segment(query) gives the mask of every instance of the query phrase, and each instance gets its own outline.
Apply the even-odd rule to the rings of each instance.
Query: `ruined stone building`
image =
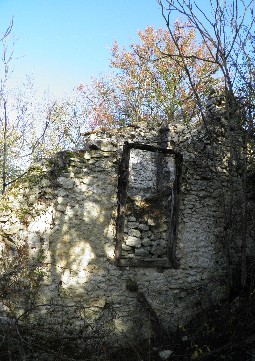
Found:
[[[16,312],[19,316],[29,312],[37,322],[78,327],[88,320],[105,323],[110,318],[111,333],[118,336],[145,337],[159,326],[171,330],[184,323],[203,308],[215,304],[229,295],[231,273],[240,260],[241,248],[241,238],[238,225],[231,239],[226,237],[226,214],[228,195],[233,184],[227,171],[229,152],[228,134],[222,118],[210,119],[210,127],[201,126],[191,129],[180,124],[155,126],[139,125],[84,136],[84,150],[62,152],[30,170],[26,178],[13,186],[6,194],[1,210],[1,242],[2,252],[8,253],[11,266],[11,257],[24,257],[24,269],[30,269],[28,264],[40,265],[36,272],[28,271],[20,289],[13,290],[13,299],[2,305],[2,312]],[[253,233],[250,224],[247,252],[254,255]],[[234,184],[238,188],[238,178]]]

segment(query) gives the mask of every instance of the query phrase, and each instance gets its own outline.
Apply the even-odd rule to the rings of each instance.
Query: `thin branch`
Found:
[[[10,22],[10,24],[8,28],[6,30],[2,37],[1,39],[0,37],[0,42],[2,42],[11,32],[13,28],[13,22],[14,24],[13,19],[13,17]]]

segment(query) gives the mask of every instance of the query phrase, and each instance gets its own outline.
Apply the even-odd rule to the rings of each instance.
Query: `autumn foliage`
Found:
[[[199,93],[200,100],[204,99],[213,85],[220,81],[215,75],[217,69],[214,63],[210,61],[211,57],[210,48],[197,40],[194,29],[176,20],[174,30],[175,36],[178,40],[178,46],[171,38],[168,30],[149,28],[139,32],[140,43],[133,44],[128,48],[120,48],[117,41],[113,44],[111,66],[115,71],[113,75],[99,79],[94,79],[90,85],[80,85],[79,89],[82,95],[86,112],[86,119],[90,127],[94,128],[108,126],[108,127],[128,124],[143,121],[152,123],[166,121],[170,122],[177,119],[184,121],[194,120],[198,112],[194,89]],[[186,70],[180,55],[180,49],[185,58]]]

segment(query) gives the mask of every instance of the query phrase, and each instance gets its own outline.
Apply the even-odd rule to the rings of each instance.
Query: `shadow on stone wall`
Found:
[[[217,302],[227,294],[227,252],[221,239],[224,229],[224,218],[222,192],[227,188],[226,158],[208,143],[203,130],[190,135],[186,130],[175,139],[175,133],[169,135],[174,148],[184,156],[178,234],[175,253],[178,259],[178,266],[175,270],[169,266],[163,267],[120,267],[113,262],[115,246],[119,163],[121,155],[116,146],[117,142],[93,143],[84,151],[58,153],[46,166],[39,167],[39,171],[32,170],[26,181],[15,189],[14,196],[9,192],[10,215],[3,228],[16,244],[27,242],[27,264],[39,256],[42,275],[37,292],[32,299],[26,299],[19,303],[21,321],[28,315],[46,332],[49,326],[60,331],[74,329],[87,333],[91,332],[113,334],[126,339],[130,337],[134,340],[142,337],[146,337],[152,333],[151,313],[147,312],[151,307],[167,327],[176,327],[208,304]],[[131,258],[137,252],[140,263],[142,250],[140,246],[146,237],[139,229],[140,223],[130,218],[132,232],[139,236],[132,240],[140,243],[127,256]],[[160,137],[148,131],[148,139],[137,134],[137,139],[144,144],[152,144],[156,147],[163,146]],[[158,255],[154,252],[153,257],[157,260],[165,257],[165,249]],[[138,291],[144,295],[146,301],[142,306],[138,296]],[[124,133],[120,145],[128,137]],[[155,178],[158,184],[160,174],[156,173]],[[143,223],[144,232],[150,224]],[[151,209],[158,203],[150,202]],[[130,139],[135,143],[135,133]],[[147,253],[152,253],[149,243]],[[22,299],[22,291],[16,294]],[[138,209],[141,218],[145,215]],[[219,169],[219,174],[215,170],[215,164]],[[170,212],[167,205],[163,210]],[[153,144],[151,138],[156,139]],[[152,219],[156,220],[157,214]]]
[[[114,294],[119,292],[119,286],[117,281],[118,273],[115,269],[111,275],[111,266],[107,269],[107,257],[113,257],[114,247],[113,241],[115,229],[114,218],[116,210],[116,188],[117,176],[114,156],[109,160],[109,153],[91,150],[87,152],[71,153],[65,152],[58,154],[52,162],[52,167],[48,174],[48,188],[40,196],[42,200],[45,198],[52,215],[51,223],[47,225],[46,231],[42,236],[46,245],[46,261],[48,265],[46,281],[40,294],[40,303],[45,304],[50,304],[53,311],[54,323],[63,322],[66,327],[83,327],[84,323],[89,324],[97,320],[101,323],[109,319],[111,311],[111,299]],[[109,278],[114,277],[116,286],[109,295]]]
[[[38,186],[39,191],[34,202],[34,215],[28,227],[30,238],[35,244],[30,244],[31,256],[41,253],[45,253],[45,274],[35,303],[31,308],[32,313],[42,327],[50,323],[53,328],[63,329],[67,328],[89,330],[113,337],[117,332],[117,336],[130,334],[133,339],[142,335],[146,336],[146,328],[148,328],[148,315],[141,310],[137,298],[137,294],[126,290],[126,282],[135,271],[125,273],[110,263],[114,256],[116,224],[118,172],[118,162],[116,150],[107,150],[97,149],[72,153],[66,152],[57,154],[55,158],[51,160],[51,169],[46,172],[47,177],[43,176]]]

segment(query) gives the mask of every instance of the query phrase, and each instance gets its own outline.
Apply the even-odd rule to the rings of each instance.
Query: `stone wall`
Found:
[[[221,147],[227,147],[222,125],[218,122],[213,128],[213,136],[218,139],[214,147],[205,127],[190,130],[180,125],[162,126],[157,129],[146,126],[138,126],[87,135],[84,149],[76,152],[62,152],[31,169],[28,175],[6,193],[1,208],[1,248],[10,263],[12,258],[23,254],[28,279],[33,274],[34,289],[33,298],[29,293],[33,286],[24,282],[18,287],[9,303],[3,301],[2,311],[11,312],[22,319],[24,314],[34,317],[34,321],[44,326],[50,324],[55,327],[81,327],[85,323],[97,323],[120,339],[146,337],[160,327],[171,330],[184,323],[202,308],[216,303],[229,294],[229,250],[224,241],[225,216],[223,195],[228,193],[228,175],[226,171],[226,159]],[[232,246],[238,252],[238,235]]]

